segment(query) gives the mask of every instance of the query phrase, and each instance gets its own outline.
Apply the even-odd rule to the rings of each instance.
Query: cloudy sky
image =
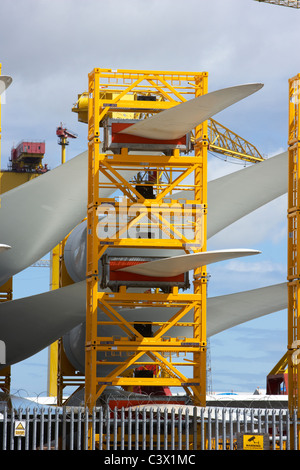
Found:
[[[0,0],[0,59],[3,75],[12,75],[13,83],[7,92],[2,110],[2,138],[1,167],[6,169],[12,146],[22,139],[41,139],[46,141],[46,162],[52,168],[60,164],[60,148],[57,144],[56,128],[61,121],[79,137],[70,143],[66,153],[68,159],[86,149],[87,129],[70,110],[78,95],[87,89],[88,74],[94,67],[188,71],[207,71],[209,75],[209,91],[244,83],[255,82],[265,83],[261,91],[216,116],[217,120],[254,144],[264,156],[270,157],[287,149],[288,103],[288,79],[300,72],[300,64],[298,55],[300,10],[259,3],[253,0],[107,0]],[[246,247],[262,250],[263,254],[251,259],[220,264],[210,268],[209,296],[245,290],[286,281],[286,197],[283,196],[220,233],[210,241],[210,248]],[[258,386],[265,389],[265,376],[286,351],[286,311],[240,326],[211,338],[212,383],[214,391],[253,391]],[[39,355],[13,368],[12,386],[15,391],[22,389],[31,394],[46,391],[47,351]],[[48,289],[49,273],[45,268],[31,268],[15,277],[15,298]],[[209,179],[225,174],[242,169],[241,165],[225,162],[211,155],[209,163]]]

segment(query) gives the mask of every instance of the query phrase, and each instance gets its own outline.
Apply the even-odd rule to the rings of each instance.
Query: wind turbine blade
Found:
[[[253,319],[282,310],[287,308],[287,291],[286,284],[277,284],[279,285],[270,286],[234,294],[208,298],[207,303],[207,337],[217,334],[229,328],[246,322]],[[69,332],[64,338],[64,348],[69,359],[75,368],[84,372],[85,354],[85,324],[83,323]],[[167,322],[178,310],[178,308],[168,307],[164,308],[146,307],[120,310],[120,312],[125,319],[130,322]],[[186,337],[188,338],[193,336],[193,327],[184,327],[176,326],[169,330],[166,335],[176,337]],[[117,336],[124,332],[119,326],[101,324],[101,335],[105,337]],[[193,322],[193,311],[191,310],[182,318],[182,322]],[[105,322],[109,319],[105,314],[100,312],[98,317],[99,321]],[[109,373],[112,366],[101,366],[102,373]],[[153,325],[154,333],[159,327]]]
[[[1,244],[0,245],[0,252],[6,251],[7,250],[11,248],[9,245]]]
[[[87,210],[87,151],[83,153],[54,169],[10,191],[1,195],[0,226],[0,240],[11,245],[12,249],[2,253],[0,263],[0,285],[7,281],[10,277],[26,268],[45,255],[67,236],[74,227],[85,218]],[[103,197],[108,197],[115,191],[111,188],[101,189]],[[136,172],[126,170],[121,173],[124,178],[130,179]],[[102,176],[102,181],[109,181]]]
[[[77,325],[84,321],[86,316],[85,307],[85,282],[83,282],[41,294],[1,303],[0,308],[1,340],[4,341],[6,348],[6,362],[3,367],[17,363],[35,354],[43,349],[59,338]]]
[[[214,235],[234,222],[287,192],[288,156],[286,151],[265,161],[231,174],[225,176],[212,181],[208,182],[208,204],[207,225],[208,239]],[[73,231],[67,242],[65,249],[65,261],[68,265],[67,269],[73,280],[77,282],[85,278],[86,266],[86,222]],[[172,195],[173,199],[189,200],[194,198],[193,192],[189,191],[180,191]],[[143,256],[138,253],[138,248],[134,248],[135,254],[128,254],[127,250],[127,256]],[[172,256],[169,253],[164,256]],[[157,258],[161,254],[155,254]],[[126,255],[123,251],[122,256]],[[176,255],[181,254],[177,252]]]
[[[25,184],[6,193],[1,196],[0,227],[0,239],[14,248],[2,253],[0,263],[0,284],[4,283],[13,275],[29,266],[42,257],[61,241],[86,215],[87,159],[86,151],[61,166]],[[263,162],[237,172],[212,181],[208,183],[208,238],[232,223],[272,200],[287,192],[287,151]],[[186,192],[174,194],[174,198],[193,198]],[[24,236],[19,236],[21,229]]]
[[[228,226],[259,208],[286,193],[288,188],[288,152],[284,152],[262,162],[208,182],[208,192],[207,237],[210,238]],[[192,191],[180,191],[170,196],[174,199],[193,199],[194,195]]]
[[[261,253],[261,251],[245,249],[235,249],[233,250],[223,250],[189,254],[185,255],[171,257],[153,261],[146,262],[130,266],[119,270],[136,274],[154,277],[173,277],[202,266],[222,261],[246,256],[255,255]]]
[[[257,83],[253,84],[247,84],[223,89],[209,93],[177,105],[170,109],[161,112],[149,118],[140,121],[120,132],[120,133],[133,135],[145,138],[160,140],[171,140],[179,138],[191,131],[198,125],[228,107],[234,104],[262,88],[264,84]]]
[[[243,323],[268,314],[283,310],[287,308],[287,287],[286,283],[279,284],[237,293],[212,297],[207,299],[207,336],[210,337],[225,330]],[[150,321],[154,322],[161,321],[167,321],[179,309],[170,307],[162,308],[145,307],[138,309],[126,309],[122,310],[122,314],[127,321]],[[170,330],[170,334],[177,336],[186,336],[186,328],[176,326]],[[182,321],[193,322],[193,311],[191,310],[182,319]],[[120,329],[117,327],[116,331],[110,334],[120,334]],[[100,316],[102,320],[107,319],[104,314]]]
[[[207,321],[208,335],[212,336],[225,330],[249,321],[287,308],[287,284],[284,283],[237,293],[220,296],[208,299],[208,307]]]
[[[2,254],[0,264],[0,284],[4,283],[8,278],[26,268],[42,257],[60,242],[86,215],[86,199],[82,197],[87,187],[87,152],[84,152],[66,163],[36,178],[1,195],[0,228],[0,239],[4,242],[9,243],[13,248],[7,252]]]
[[[238,220],[287,192],[288,182],[288,152],[283,153],[259,163],[210,182],[208,186],[208,237],[211,237],[233,223]]]
[[[86,307],[86,280],[60,289],[21,299],[0,303],[1,340],[5,342],[6,348],[6,365],[12,365],[25,359],[40,351],[65,334],[70,335],[75,329],[77,341],[70,341],[68,346],[69,354],[80,362],[81,357],[81,366],[84,370],[84,351]],[[207,302],[207,336],[209,337],[227,329],[259,317],[287,308],[287,287],[284,283],[239,293],[209,298]],[[174,308],[150,308],[126,309],[122,310],[122,314],[127,321],[166,321],[178,310]],[[120,327],[103,326],[103,336],[120,335]],[[173,335],[187,336],[187,328],[173,327],[171,331]],[[193,321],[193,313],[189,312],[181,321]],[[108,319],[106,315],[100,314],[100,320],[104,321]]]
[[[9,76],[2,75],[1,77],[0,75],[0,95],[10,86],[12,82],[12,78]]]

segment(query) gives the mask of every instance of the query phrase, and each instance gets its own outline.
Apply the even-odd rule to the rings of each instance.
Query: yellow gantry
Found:
[[[299,141],[300,135],[299,129],[300,115],[299,103],[300,97],[300,73],[289,80],[289,124],[288,147],[289,164],[288,175],[288,211],[287,215],[288,223],[288,268],[287,272],[288,288],[288,382],[289,408],[291,413],[297,412],[299,423],[299,399],[300,387],[299,380],[300,376],[299,371],[300,355],[300,307],[299,303],[300,297],[300,248],[299,244],[300,238],[300,203],[299,199],[300,155],[300,145]],[[299,436],[299,426],[297,430]]]
[[[187,253],[206,251],[207,165],[207,122],[195,128],[196,143],[193,156],[183,156],[177,147],[167,154],[151,152],[130,154],[130,149],[122,147],[120,153],[108,154],[101,152],[100,131],[106,117],[116,117],[115,113],[136,113],[140,116],[155,113],[174,106],[190,97],[196,97],[207,93],[207,73],[120,70],[100,69],[96,68],[89,75],[88,126],[89,152],[87,234],[87,301],[86,334],[85,401],[91,411],[97,400],[108,385],[130,388],[137,386],[170,386],[183,387],[196,403],[205,406],[206,395],[206,269],[202,268],[194,271],[193,293],[179,293],[178,286],[172,286],[167,293],[158,286],[138,293],[131,293],[126,283],[119,282],[119,288],[112,293],[99,289],[98,268],[99,259],[105,255],[108,249],[117,255],[120,248],[138,248],[146,251],[154,248],[162,251],[180,249]],[[121,313],[124,308],[146,308],[167,310],[170,306],[178,308],[177,313],[156,323],[158,329],[152,336],[144,336],[135,322],[128,321]],[[108,204],[114,209],[117,220],[113,236],[109,239],[101,228],[98,217],[104,204]],[[157,373],[150,378],[132,377],[128,370],[149,365],[156,366]],[[170,337],[171,326],[179,325],[193,328],[192,338]],[[117,325],[121,331],[119,337],[102,337],[101,324]],[[194,197],[179,201],[171,197],[174,191],[188,189],[193,189]],[[123,196],[115,200],[101,198],[101,190],[110,187]],[[136,226],[156,231],[155,238],[137,237]],[[188,210],[188,217],[184,219],[189,226],[187,234],[178,223],[178,215],[182,216],[184,210]],[[134,178],[129,182],[123,175],[125,170],[144,176],[141,180]],[[152,188],[154,196],[149,200],[141,190],[142,185]],[[192,354],[193,360],[187,361],[173,360],[181,355]],[[187,366],[192,370],[192,377],[188,377],[179,368]],[[98,308],[107,315],[106,322],[98,320]],[[185,321],[185,314],[193,311],[193,321]],[[112,370],[107,376],[100,371],[110,365]],[[154,101],[149,100],[149,94],[156,97]],[[147,99],[136,99],[147,94]],[[189,179],[188,187],[185,179]]]

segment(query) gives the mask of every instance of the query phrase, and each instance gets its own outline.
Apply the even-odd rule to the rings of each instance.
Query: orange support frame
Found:
[[[207,171],[207,122],[195,128],[194,156],[180,155],[179,149],[174,149],[171,155],[131,155],[126,148],[122,148],[120,154],[101,154],[100,127],[105,116],[121,108],[125,112],[149,113],[149,101],[126,100],[130,94],[150,92],[158,97],[150,112],[158,112],[173,106],[189,98],[186,94],[196,97],[207,93],[207,73],[111,70],[107,69],[95,69],[89,74],[88,133],[89,146],[88,177],[87,238],[87,284],[86,350],[85,385],[85,404],[91,411],[98,399],[108,385],[127,387],[146,386],[170,386],[183,387],[198,405],[206,406],[206,287],[207,277],[205,267],[194,272],[193,293],[179,293],[175,286],[167,293],[154,288],[144,293],[130,293],[122,284],[114,294],[99,290],[98,267],[99,260],[109,248],[117,253],[119,248],[152,248],[168,250],[181,249],[186,253],[206,251]],[[109,240],[99,237],[99,225],[98,216],[101,205],[108,201],[101,196],[101,189],[107,186],[124,194],[121,203],[115,199],[113,205],[118,216],[122,213],[124,203],[129,209],[138,204],[136,215],[124,225],[117,226],[117,235]],[[144,337],[134,323],[126,320],[120,312],[120,308],[147,307],[155,309],[171,306],[178,307],[179,311],[168,320],[156,323],[158,329],[152,337]],[[194,198],[186,198],[193,231],[193,238],[182,234],[172,219],[169,212],[183,211],[184,202],[175,200],[166,201],[173,191],[193,188]],[[148,200],[137,190],[137,181],[128,181],[121,175],[122,170],[168,175],[164,184],[158,178],[153,185],[156,195],[154,199]],[[136,239],[128,236],[129,230],[144,222],[148,218],[152,226],[168,237]],[[101,323],[98,317],[98,309],[107,314],[109,324],[120,326],[120,337],[108,337],[101,336]],[[150,363],[162,371],[162,375],[151,378],[132,377],[127,372],[133,367],[139,368]],[[193,337],[188,339],[174,338],[164,339],[173,325],[193,328]],[[181,354],[192,354],[192,360],[177,362],[171,359]],[[193,378],[189,378],[179,370],[179,366],[191,366]],[[112,372],[105,376],[99,371],[103,365],[114,365]],[[193,310],[193,321],[185,321],[185,315]],[[188,177],[193,180],[188,186],[183,180]],[[123,87],[117,93],[116,86],[121,82]],[[109,182],[103,183],[103,174]]]

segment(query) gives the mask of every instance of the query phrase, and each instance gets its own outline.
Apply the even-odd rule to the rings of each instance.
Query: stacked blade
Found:
[[[86,216],[87,204],[87,182],[88,154],[84,152],[63,165],[11,191],[2,195],[0,217],[0,240],[4,244],[0,254],[0,284],[6,282],[10,277],[23,270],[45,255],[70,233]],[[70,357],[81,371],[84,367],[84,349],[81,342],[76,340],[70,341],[72,330],[77,332],[72,338],[83,337],[86,302],[85,280],[67,287],[26,298],[0,304],[1,339],[7,344],[7,364],[13,364],[33,355],[64,335],[68,338]],[[235,221],[283,194],[287,191],[287,154],[284,153],[261,163],[208,183],[208,237],[212,236]],[[195,126],[231,105],[261,89],[262,84],[251,84],[220,90],[181,104],[132,126],[126,133],[153,139],[174,139],[192,130]],[[214,298],[208,300],[208,336],[254,318],[286,308],[287,299],[284,284],[258,290]],[[169,257],[124,269],[130,272],[166,277],[193,270],[205,265],[239,257],[257,255],[259,250],[233,249]],[[150,312],[141,309],[133,315],[149,321]],[[0,81],[0,91],[10,85],[3,77]],[[128,181],[134,175],[128,171],[121,175]],[[157,311],[151,317],[158,315],[161,319],[165,312]],[[108,191],[102,197],[109,197],[112,192]],[[79,255],[74,248],[74,256]],[[125,313],[129,318],[132,312]]]

